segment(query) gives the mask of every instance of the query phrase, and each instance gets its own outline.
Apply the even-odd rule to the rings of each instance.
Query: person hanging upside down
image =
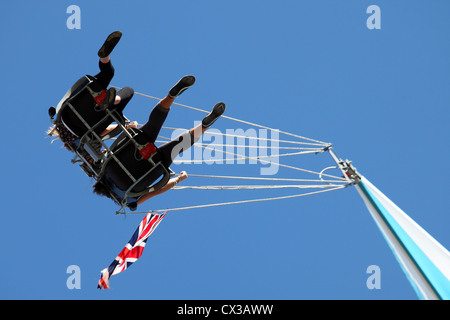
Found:
[[[110,55],[122,36],[121,31],[115,31],[109,35],[101,47],[98,52],[100,72],[94,76],[86,76],[93,81],[88,87],[95,92],[100,92],[104,91],[104,98],[100,105],[96,108],[89,104],[81,98],[73,103],[76,110],[86,121],[89,125],[93,126],[106,116],[104,109],[108,109],[114,111],[121,115],[124,109],[134,95],[134,90],[130,87],[126,87],[117,92],[114,88],[107,89],[114,75],[115,70],[111,62]],[[71,151],[77,149],[73,142],[80,138],[87,132],[87,128],[79,118],[69,108],[65,108],[62,113],[59,121],[48,131],[49,135],[57,135],[62,141],[67,149]],[[110,118],[106,121],[104,121],[97,126],[94,131],[101,136],[111,131],[110,125],[114,120]]]
[[[94,193],[114,199],[114,197],[124,199],[126,191],[133,186],[133,182],[126,172],[121,168],[121,164],[137,179],[145,177],[133,187],[132,192],[137,193],[143,192],[163,175],[163,168],[155,168],[149,175],[148,173],[152,166],[142,155],[134,144],[128,144],[121,151],[116,154],[116,158],[119,160],[120,164],[114,159],[108,162],[104,170],[105,174],[94,186]],[[144,145],[149,144],[153,146],[174,101],[180,94],[194,84],[195,80],[195,76],[185,76],[170,90],[167,96],[163,99],[152,109],[148,121],[139,129],[135,126],[129,129],[137,133],[136,140],[139,144]],[[159,147],[154,150],[155,153],[152,159],[155,163],[160,161],[168,169],[177,155],[191,147],[200,137],[225,111],[225,105],[222,101],[215,105],[210,113],[202,121],[202,123]],[[183,171],[179,176],[170,180],[160,189],[146,193],[138,197],[127,198],[128,207],[134,210],[137,205],[141,204],[145,201],[170,189],[176,184],[187,178],[187,174]],[[125,137],[118,141],[116,147],[113,151],[118,150],[129,138]]]

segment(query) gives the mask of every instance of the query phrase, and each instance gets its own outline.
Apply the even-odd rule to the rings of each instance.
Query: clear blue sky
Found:
[[[207,109],[220,100],[227,103],[227,115],[332,143],[340,156],[352,160],[357,169],[443,245],[450,249],[449,167],[450,61],[448,1],[225,1],[99,1],[8,1],[1,11],[2,131],[3,213],[0,229],[1,268],[0,299],[417,299],[416,295],[354,188],[299,199],[169,213],[149,240],[142,258],[125,272],[111,278],[112,291],[100,291],[95,288],[100,275],[127,242],[144,215],[115,216],[116,207],[111,201],[91,194],[91,182],[78,167],[70,163],[71,155],[44,135],[50,123],[46,112],[81,75],[97,73],[97,50],[110,31],[121,30],[124,35],[112,57],[116,72],[112,85],[133,87],[136,91],[162,97],[181,76],[192,73],[198,78],[195,86],[181,96],[178,102]],[[171,191],[144,205],[145,210],[246,198],[243,194]],[[174,166],[176,172],[244,174],[254,167],[206,165]],[[144,122],[155,101],[135,96],[124,113],[131,119]],[[190,127],[201,116],[174,107],[167,121],[168,126]],[[381,30],[368,30],[366,8],[373,3],[381,7]],[[81,30],[68,30],[66,7],[74,4],[81,8]],[[81,290],[69,290],[66,286],[68,265],[81,267]],[[381,270],[381,290],[368,290],[366,268],[377,264]],[[310,156],[288,161],[297,167],[314,168],[316,159]],[[216,127],[222,130],[240,125],[220,119]],[[261,192],[258,196],[270,197],[272,192]],[[281,169],[280,176],[294,177]]]

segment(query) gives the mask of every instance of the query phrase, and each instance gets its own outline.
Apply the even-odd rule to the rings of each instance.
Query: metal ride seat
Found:
[[[81,166],[88,176],[93,177],[97,177],[101,171],[101,164],[104,158],[101,148],[107,146],[103,142],[117,135],[125,129],[125,125],[130,122],[123,115],[115,110],[112,111],[107,108],[100,109],[100,105],[103,101],[106,91],[101,89],[95,81],[94,77],[87,75],[77,81],[67,92],[56,108],[53,107],[49,109],[49,114],[53,123],[57,127],[63,128],[69,131],[75,137],[73,143],[65,143],[76,155],[72,163],[82,162]],[[112,122],[116,122],[118,125],[115,130],[102,137],[99,136]]]
[[[136,201],[142,195],[159,189],[166,185],[173,173],[170,169],[165,167],[161,161],[153,161],[154,157],[158,152],[156,147],[151,143],[139,144],[136,140],[137,133],[131,129],[125,128],[129,121],[121,112],[100,107],[105,97],[106,90],[99,90],[94,77],[87,75],[77,81],[67,92],[56,108],[52,107],[48,111],[54,127],[63,126],[69,130],[75,138],[73,142],[66,145],[76,154],[71,163],[81,163],[80,166],[87,175],[99,182],[104,177],[106,165],[111,161],[115,161],[131,180],[133,184],[124,192],[118,192],[106,186],[115,202],[122,207],[117,213],[121,212],[127,206],[133,210],[136,206]],[[134,176],[117,157],[131,144],[139,151],[142,157],[148,161],[149,165],[147,172],[139,177]],[[151,186],[136,192],[136,188],[154,169],[161,173],[162,178]],[[102,132],[113,122],[117,123],[117,127],[108,134],[101,136]],[[122,133],[111,146],[106,145],[106,141]],[[117,193],[124,193],[119,195]]]
[[[106,186],[115,202],[122,207],[116,213],[121,213],[127,207],[132,210],[136,209],[138,199],[145,194],[158,190],[165,186],[174,174],[172,170],[164,165],[160,156],[158,156],[159,152],[157,147],[152,142],[140,143],[139,139],[140,135],[138,130],[130,129],[125,129],[123,132],[110,147],[103,166],[102,174],[100,179],[104,178],[102,182]],[[116,187],[114,187],[112,183],[108,184],[107,177],[105,177],[105,169],[108,164],[115,165],[118,170],[122,170],[130,180],[130,184],[127,190],[121,190]],[[139,156],[144,162],[139,165],[140,172],[135,171],[136,168],[127,168],[121,159],[125,157],[130,157],[130,155]],[[157,181],[152,181],[150,186],[147,179],[152,174],[161,178]]]

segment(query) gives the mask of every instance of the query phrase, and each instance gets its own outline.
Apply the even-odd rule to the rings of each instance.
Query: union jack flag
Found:
[[[130,240],[124,248],[111,264],[108,268],[103,269],[101,272],[101,278],[98,283],[98,289],[109,289],[109,278],[113,275],[115,275],[125,270],[137,260],[142,254],[147,240],[151,233],[153,232],[164,217],[167,212],[159,214],[149,212],[142,221]]]

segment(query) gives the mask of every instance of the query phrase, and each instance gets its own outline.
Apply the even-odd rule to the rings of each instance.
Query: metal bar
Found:
[[[338,157],[333,148],[329,147],[328,150],[331,156],[338,166],[344,177],[349,183],[353,183],[353,182],[348,176],[346,172],[346,169],[343,164],[344,162]]]

